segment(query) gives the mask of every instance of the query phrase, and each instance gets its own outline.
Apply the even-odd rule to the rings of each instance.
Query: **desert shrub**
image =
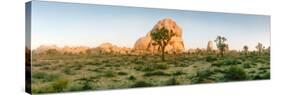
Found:
[[[270,79],[270,70],[267,70],[261,74],[260,75],[260,79]]]
[[[175,64],[173,64],[177,67],[187,67],[191,64],[189,64],[185,62],[178,62]]]
[[[64,88],[65,90],[69,82],[67,79],[63,78],[60,78],[56,80],[51,84],[51,88],[55,91],[53,92],[59,92],[64,91]]]
[[[175,77],[170,78],[172,79],[167,80],[166,85],[179,85],[180,84],[179,81],[177,81]]]
[[[214,56],[212,56],[210,55],[206,57],[206,61],[208,62],[212,62],[217,60],[218,59]]]
[[[220,73],[215,73],[211,75],[210,74],[209,79],[214,81],[217,82],[224,82],[225,81],[224,78],[224,74]]]
[[[167,76],[171,75],[162,71],[155,71],[153,72],[148,72],[143,75],[144,76]]]
[[[98,62],[97,62],[93,65],[98,66],[99,66],[103,64],[104,63]]]
[[[154,71],[155,69],[151,66],[143,65],[145,66],[138,66],[134,68],[135,70],[142,71]]]
[[[249,79],[255,80],[264,79],[270,79],[270,70],[259,70],[261,71],[257,71],[253,73],[252,72],[249,76]]]
[[[154,69],[158,69],[165,70],[169,68],[169,66],[168,65],[163,63],[164,64],[155,64],[153,65]]]
[[[193,65],[193,68],[197,68],[198,66],[197,65]]]
[[[116,74],[121,75],[128,75],[128,73],[124,72],[119,72]]]
[[[94,77],[85,77],[77,79],[74,81],[80,85],[77,85],[77,87],[73,86],[75,87],[72,87],[72,90],[88,90],[92,89],[92,80],[90,80]]]
[[[247,75],[243,68],[240,66],[231,66],[230,68],[226,69],[225,73],[224,74],[226,81],[231,81],[246,80],[247,79]]]
[[[76,73],[74,72],[69,68],[65,68],[64,70],[63,68],[63,72],[68,75],[74,75]]]
[[[266,70],[270,69],[270,66],[269,65],[260,63],[261,65],[261,66],[257,68],[260,70]]]
[[[180,56],[176,59],[182,62],[183,61],[188,61],[189,59],[189,58],[184,56]]]
[[[82,84],[78,82],[72,82],[68,85],[68,89],[67,87],[68,91],[81,91],[83,86],[84,85],[80,85]]]
[[[270,59],[266,60],[264,59],[266,58],[260,57],[256,59],[255,58],[255,62],[264,63],[268,63],[268,60]]]
[[[243,67],[246,68],[250,68],[252,63],[250,61],[246,61],[244,62],[243,63]]]
[[[146,64],[142,66],[138,66],[134,68],[139,71],[144,71],[148,72],[153,71],[158,69],[165,70],[169,68],[169,66],[168,65],[163,63],[164,64],[160,64],[154,63],[156,64]]]
[[[135,78],[133,75],[130,76],[126,79],[131,80],[136,80],[136,76]]]
[[[103,60],[100,62],[104,64],[105,63],[109,63],[111,61],[107,60]]]
[[[53,81],[59,78],[59,75],[58,74],[54,74],[50,73],[50,74],[43,72],[33,72],[32,75],[33,80],[34,79],[38,79],[43,81],[44,82],[48,82]]]
[[[88,63],[87,61],[85,65],[94,65],[96,64],[90,61],[88,61]]]
[[[47,66],[51,65],[51,63],[43,61],[44,62],[37,63],[33,63],[32,66],[37,67]]]
[[[47,73],[43,72],[32,72],[32,78],[40,79],[44,79],[45,77],[45,76],[49,75]]]
[[[219,66],[223,65],[224,61],[223,63],[223,60],[219,60],[212,62],[211,65],[214,66],[221,67]]]
[[[114,65],[110,64],[106,64],[103,66],[108,67],[112,67]]]
[[[184,72],[180,71],[175,71],[172,75],[178,76],[176,75],[181,75],[186,74]]]
[[[137,64],[145,64],[143,61],[139,60],[135,60],[134,63]]]
[[[194,83],[203,83],[207,80],[208,80],[210,75],[214,74],[214,72],[207,68],[200,68],[202,69],[198,69],[196,73],[190,76],[191,82]]]
[[[242,61],[238,59],[232,59],[228,58],[230,59],[224,59],[224,65],[233,65],[242,64]]]
[[[89,81],[83,81],[82,84],[82,90],[88,90],[92,89],[91,82]]]
[[[70,67],[73,68],[75,70],[80,70],[83,66],[83,65],[79,63],[75,63]]]
[[[169,59],[168,64],[178,64],[177,60],[170,60]]]
[[[145,81],[138,81],[130,87],[133,87],[131,88],[142,87],[149,87],[154,85]]]
[[[40,70],[49,70],[50,68],[51,67],[46,67],[48,66],[40,68]]]
[[[114,72],[112,71],[109,71],[105,72],[104,76],[107,77],[115,77],[116,76]]]

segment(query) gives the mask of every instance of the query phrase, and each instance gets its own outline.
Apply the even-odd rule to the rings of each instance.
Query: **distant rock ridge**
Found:
[[[165,49],[166,52],[170,52],[177,53],[183,52],[185,49],[185,48],[182,36],[182,28],[176,24],[176,22],[170,18],[166,18],[157,22],[157,23],[146,35],[146,36],[140,38],[135,42],[133,50],[136,51],[142,52],[145,51],[153,52],[157,52],[158,50],[157,46],[152,45],[153,41],[151,38],[150,33],[155,30],[158,29],[160,29],[164,27],[170,31],[171,31],[176,34],[175,35],[175,36],[171,38],[170,42],[168,44]]]
[[[96,47],[92,47],[91,49],[91,47],[83,46],[69,46],[59,47],[55,45],[42,45],[37,48],[34,50],[32,51],[37,54],[44,53],[45,53],[49,50],[55,50],[59,52],[60,53],[69,53],[73,54],[86,53],[115,53],[126,54],[130,52],[132,50],[129,48],[123,47],[119,47],[115,45],[112,45],[111,43],[105,42],[107,43],[103,43]]]
[[[71,47],[69,46],[59,47],[55,45],[42,45],[40,46],[33,51],[33,52],[38,53],[44,53],[49,50],[56,50],[61,53],[74,53],[72,54],[81,53],[86,53],[86,50],[90,49],[88,48],[90,47],[82,46],[77,46]]]

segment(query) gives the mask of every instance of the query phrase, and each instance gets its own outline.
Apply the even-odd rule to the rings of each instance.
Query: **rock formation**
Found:
[[[151,32],[157,30],[155,29],[160,29],[164,27],[170,31],[176,34],[172,37],[170,41],[166,47],[165,51],[169,53],[179,53],[184,51],[185,47],[184,48],[184,43],[182,37],[182,31],[181,27],[178,26],[175,21],[170,18],[166,18],[157,22],[157,23],[152,29],[152,30],[147,33],[146,36],[139,38],[136,42],[133,49],[135,51],[143,52],[146,51],[151,52],[153,53],[158,51],[158,46],[153,45],[153,40],[151,38],[150,34]]]
[[[51,49],[53,49],[59,51],[60,51],[60,48],[55,45],[42,45],[40,46],[33,51],[35,53],[39,53],[37,54],[42,53],[43,53]]]
[[[88,47],[82,46],[72,47],[66,46],[62,48],[61,51],[61,52],[66,53],[76,54],[81,53],[86,53],[86,49],[87,50],[90,48]]]
[[[59,52],[59,53],[66,54],[84,54],[89,53],[93,54],[110,53],[127,54],[131,52],[131,49],[129,48],[123,47],[119,47],[115,45],[113,45],[110,43],[103,43],[97,47],[92,48],[84,46],[73,46],[75,47],[66,46],[62,47],[62,48],[55,45],[44,45],[40,46],[33,51],[36,54],[40,54],[45,53],[49,50],[55,50]]]
[[[55,45],[42,45],[40,46],[34,50],[34,53],[40,54],[41,53],[46,53],[47,51],[52,49],[58,51],[60,53],[68,53],[75,54],[82,53],[86,53],[86,50],[90,48],[88,47],[80,46],[72,47],[66,46],[62,48]]]
[[[119,47],[115,45],[113,45],[110,43],[104,43],[102,44],[95,49],[97,50],[101,53],[113,53],[124,54],[128,54],[130,52],[130,48],[123,47]]]
[[[207,51],[211,51],[214,50],[213,42],[212,41],[208,41],[207,47]]]

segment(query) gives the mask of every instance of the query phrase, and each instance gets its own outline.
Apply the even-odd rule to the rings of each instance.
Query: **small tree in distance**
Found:
[[[244,47],[243,45],[243,49],[245,53],[246,56],[248,53],[248,46],[246,44]]]
[[[158,45],[159,47],[160,52],[161,50],[161,58],[163,62],[165,59],[164,54],[165,56],[165,49],[168,44],[168,43],[175,34],[171,31],[170,31],[167,29],[163,27],[160,29],[156,29],[150,33],[151,37],[154,42],[153,44]]]
[[[228,49],[228,44],[226,44],[227,39],[226,38],[221,36],[217,36],[216,40],[215,40],[217,48],[218,48],[220,56],[223,57],[224,56],[224,52]]]
[[[261,54],[265,47],[259,42],[257,46],[256,47],[257,50],[259,55]]]

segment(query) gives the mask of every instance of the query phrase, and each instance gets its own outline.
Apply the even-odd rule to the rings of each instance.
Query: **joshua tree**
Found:
[[[161,58],[163,62],[165,59],[164,55],[165,53],[165,48],[168,44],[168,43],[175,34],[170,31],[167,29],[163,27],[160,29],[156,29],[150,33],[151,37],[154,42],[153,44],[158,45],[159,47],[160,52],[161,50]]]
[[[226,38],[221,36],[217,36],[216,41],[215,39],[216,45],[217,47],[221,56],[221,58],[224,54],[224,53],[228,48],[228,44],[226,44],[227,39]]]
[[[245,45],[243,48],[246,55],[248,54],[248,46]]]
[[[256,48],[258,52],[258,54],[261,54],[265,47],[259,42],[257,46],[256,47]]]

